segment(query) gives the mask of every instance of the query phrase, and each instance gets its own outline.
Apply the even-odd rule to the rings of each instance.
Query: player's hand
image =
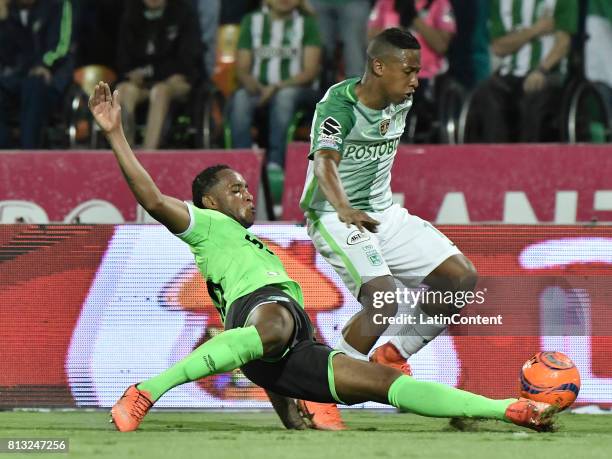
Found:
[[[527,93],[531,93],[536,92],[541,90],[545,87],[546,83],[546,76],[542,72],[538,70],[534,70],[528,74],[523,83],[523,90]]]
[[[553,33],[555,30],[555,23],[554,18],[549,12],[545,12],[537,21],[533,26],[536,31],[538,36],[547,35]]]
[[[121,122],[121,108],[119,102],[119,94],[116,89],[112,95],[108,83],[100,82],[96,86],[90,98],[88,103],[90,110],[101,129],[107,134],[122,129]]]
[[[262,107],[266,105],[273,96],[277,90],[279,88],[275,85],[268,85],[270,86],[265,86],[261,89],[259,101],[258,99],[258,107]]]
[[[43,66],[36,66],[30,70],[29,74],[33,76],[38,76],[42,78],[44,78],[43,79],[47,85],[51,83],[52,77],[50,70]]]
[[[380,222],[372,218],[365,212],[361,210],[348,207],[340,209],[337,211],[339,219],[346,224],[347,228],[354,224],[358,228],[360,232],[364,232],[367,230],[373,233],[377,233],[377,228]]]

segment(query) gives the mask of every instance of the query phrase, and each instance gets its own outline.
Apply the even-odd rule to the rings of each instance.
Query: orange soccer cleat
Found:
[[[126,432],[136,430],[149,410],[153,405],[154,402],[151,399],[151,395],[148,391],[140,390],[134,385],[129,386],[121,397],[112,408],[110,412],[111,416],[111,421],[119,431]]]
[[[302,400],[297,400],[298,410],[307,423],[309,423],[312,428],[320,430],[326,430],[333,431],[346,430],[346,427],[341,417],[340,412],[336,404],[326,403],[321,403]]]
[[[545,431],[550,431],[554,430],[554,415],[559,410],[555,406],[542,402],[537,402],[523,398],[519,398],[518,400],[507,407],[505,414],[506,418],[516,425],[532,429],[540,432]]]
[[[388,342],[375,349],[370,358],[370,361],[397,369],[407,376],[412,376],[411,368],[404,357],[401,354],[397,348],[390,342]]]

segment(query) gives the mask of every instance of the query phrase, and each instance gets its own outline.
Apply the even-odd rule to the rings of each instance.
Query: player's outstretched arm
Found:
[[[351,207],[348,198],[341,181],[337,166],[341,160],[340,153],[334,150],[323,150],[316,151],[314,159],[314,172],[323,193],[331,205],[336,209],[339,219],[349,226],[353,224],[362,232],[366,229],[372,232],[376,232],[379,222],[371,217],[365,212]]]
[[[96,121],[105,134],[112,148],[124,176],[132,192],[141,206],[154,218],[165,226],[173,233],[179,233],[184,231],[188,228],[190,221],[189,211],[185,203],[175,198],[162,194],[144,167],[140,164],[127,141],[123,132],[121,121],[121,110],[118,91],[112,94],[107,83],[99,82],[89,100],[89,107]]]

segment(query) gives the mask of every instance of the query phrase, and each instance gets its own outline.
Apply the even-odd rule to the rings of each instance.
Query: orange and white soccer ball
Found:
[[[523,365],[520,376],[521,396],[536,401],[545,402],[556,406],[562,410],[568,408],[577,398],[581,384],[578,370],[570,358],[561,352],[539,352],[531,358]]]

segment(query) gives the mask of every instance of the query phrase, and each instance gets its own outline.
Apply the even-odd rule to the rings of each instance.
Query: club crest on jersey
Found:
[[[379,132],[381,136],[385,136],[388,131],[390,124],[390,119],[385,119],[381,121],[379,127]]]
[[[368,234],[360,232],[359,230],[356,230],[349,234],[347,238],[347,244],[350,245],[354,245],[370,240],[370,236]]]

